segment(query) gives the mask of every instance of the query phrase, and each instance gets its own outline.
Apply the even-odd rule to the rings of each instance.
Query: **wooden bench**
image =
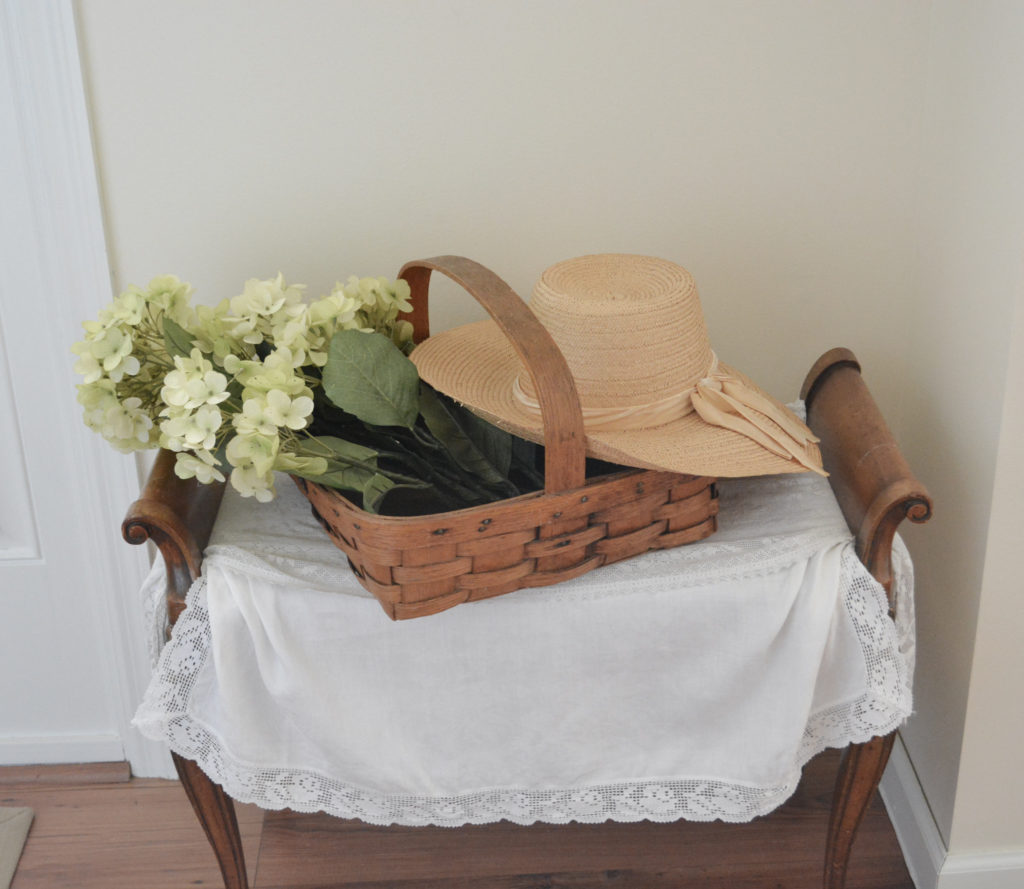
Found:
[[[820,438],[824,464],[837,501],[856,540],[856,553],[892,599],[891,551],[894,534],[901,521],[927,522],[932,508],[928,493],[912,474],[861,375],[859,362],[848,349],[834,349],[821,356],[809,373],[800,394],[807,404],[809,425]],[[137,545],[152,539],[160,549],[167,567],[167,601],[172,626],[185,607],[185,594],[200,572],[204,549],[213,527],[224,485],[199,485],[193,480],[181,480],[173,473],[174,453],[160,453],[140,499],[131,505],[123,524],[124,538]],[[848,746],[838,772],[825,851],[824,889],[843,889],[846,871],[856,831],[881,779],[895,737],[895,733]],[[222,871],[226,889],[249,889],[232,799],[192,761],[172,753],[182,784],[208,837]],[[553,832],[559,825],[544,825]]]

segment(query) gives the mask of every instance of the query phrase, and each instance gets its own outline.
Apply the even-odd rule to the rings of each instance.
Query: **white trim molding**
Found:
[[[1024,884],[1024,850],[1010,850],[979,853],[952,854],[947,856],[939,876],[938,889],[1020,889]]]
[[[0,762],[11,765],[44,765],[93,762],[119,762],[125,759],[124,748],[118,735],[102,733],[92,734],[61,734],[26,737],[20,736],[0,738]]]
[[[888,765],[880,784],[879,790],[900,844],[908,869],[917,889],[937,889],[939,874],[946,857],[946,846],[937,826],[904,745],[898,733]]]
[[[916,889],[1020,889],[1024,884],[1024,849],[1002,850],[977,853],[949,853],[935,821],[901,738],[897,736],[889,764],[880,785],[880,792],[894,828]]]
[[[3,323],[0,317],[0,452],[5,455],[0,464],[0,490],[5,491],[0,501],[0,560],[8,561],[37,560],[41,558],[37,521],[28,484],[22,443],[12,383],[13,375],[5,345]]]
[[[20,256],[15,270],[29,292],[51,300],[52,336],[69,344],[80,338],[80,320],[92,316],[112,294],[101,199],[93,150],[79,48],[73,0],[0,0],[0,61],[7,66],[32,228],[31,255]],[[93,520],[83,531],[95,556],[83,594],[88,596],[93,622],[82,630],[96,635],[98,649],[104,652],[102,675],[95,676],[109,691],[113,717],[120,735],[116,746],[103,741],[78,746],[95,751],[87,758],[128,759],[135,774],[170,777],[174,774],[166,748],[144,738],[129,724],[147,683],[150,670],[142,601],[131,593],[138,590],[149,566],[144,548],[127,547],[116,533],[127,505],[139,495],[134,461],[115,453],[81,423],[67,423],[63,432],[80,458],[80,489],[74,493]],[[74,397],[69,359],[68,401],[73,407]],[[43,746],[53,750],[62,746],[52,739]],[[0,749],[10,753],[15,749],[5,742]]]

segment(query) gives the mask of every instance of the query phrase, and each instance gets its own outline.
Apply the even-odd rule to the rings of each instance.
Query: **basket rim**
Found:
[[[368,512],[351,500],[340,490],[291,474],[292,481],[302,490],[304,486],[311,486],[342,502],[349,508],[361,514],[376,524],[399,526],[444,517],[455,519],[472,516],[477,513],[492,512],[496,509],[526,503],[539,498],[548,498],[572,494],[577,491],[584,492],[589,488],[642,475],[663,482],[674,479],[679,483],[705,481],[710,484],[716,481],[716,477],[674,473],[669,471],[627,467],[620,471],[597,476],[586,480],[584,485],[552,493],[542,488],[528,493],[459,509],[411,516],[391,516]]]

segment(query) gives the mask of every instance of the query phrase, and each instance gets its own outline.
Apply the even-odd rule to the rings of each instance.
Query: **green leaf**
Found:
[[[328,471],[322,474],[314,474],[298,470],[290,470],[290,473],[328,487],[358,492],[362,493],[370,479],[376,474],[372,472],[358,467],[345,466],[341,464],[329,464]]]
[[[454,411],[456,419],[479,450],[504,478],[508,477],[512,459],[513,440],[515,436],[478,416],[467,408],[448,399]]]
[[[467,433],[450,408],[429,385],[421,383],[420,392],[419,411],[431,433],[441,442],[459,467],[477,477],[486,484],[499,485],[506,480],[506,475],[498,470]],[[511,443],[509,443],[509,460],[511,456]],[[507,437],[507,433],[497,430],[501,434]]]
[[[332,338],[322,379],[324,392],[334,404],[370,425],[413,427],[418,413],[418,374],[414,365],[389,338],[379,333],[366,333],[356,330],[338,331]]]
[[[162,326],[165,348],[172,357],[189,357],[193,346],[194,336],[165,315],[162,320]]]
[[[382,501],[387,493],[397,486],[393,481],[380,474],[374,474],[366,484],[363,490],[363,509],[371,513],[378,513]]]
[[[535,488],[544,487],[544,473],[537,468],[543,466],[543,450],[542,446],[517,436],[512,436],[512,466],[509,471],[516,476],[517,480],[524,479],[525,483]],[[524,482],[520,481],[521,487]]]
[[[328,436],[304,439],[300,452],[301,456],[319,456],[327,459],[327,471],[321,474],[315,474],[293,469],[291,473],[329,487],[362,492],[370,481],[378,474],[376,470],[378,455],[377,451],[339,438]]]
[[[363,461],[376,465],[376,460],[379,455],[376,450],[335,436],[318,436],[303,439],[300,453],[309,456],[319,456],[327,458],[329,462],[333,458],[342,458],[353,461]]]

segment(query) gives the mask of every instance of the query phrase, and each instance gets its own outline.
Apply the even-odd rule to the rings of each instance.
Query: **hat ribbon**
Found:
[[[706,375],[693,386],[654,401],[630,406],[609,408],[581,406],[585,430],[599,432],[639,430],[661,426],[695,412],[708,424],[733,431],[750,439],[781,458],[794,460],[809,470],[825,476],[815,444],[819,440],[807,426],[788,410],[781,409],[771,401],[736,378],[721,371],[717,356],[712,351],[712,363]],[[540,416],[540,404],[524,391],[517,376],[513,383],[513,396],[533,415]]]

